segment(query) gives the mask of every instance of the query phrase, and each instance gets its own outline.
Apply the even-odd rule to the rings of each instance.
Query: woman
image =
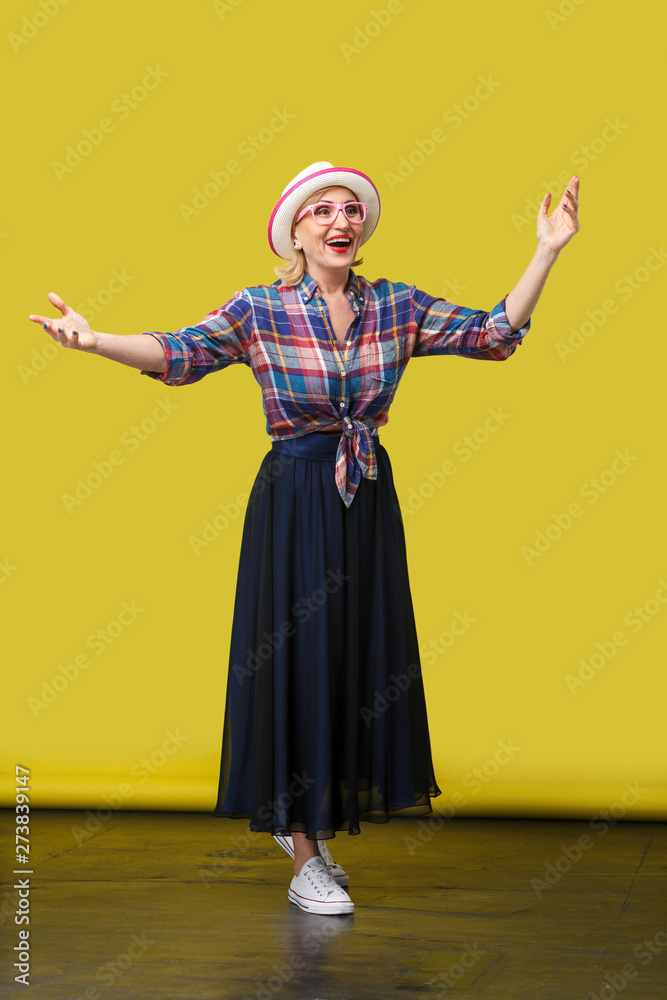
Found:
[[[577,219],[579,180],[575,175],[556,210],[548,218],[549,194],[542,201],[537,222],[538,248],[515,288],[489,312],[458,306],[401,283],[367,280],[354,272],[359,248],[371,237],[380,216],[380,197],[371,179],[359,171],[318,161],[289,182],[271,215],[268,236],[271,250],[286,261],[273,284],[245,288],[195,326],[172,332],[119,336],[96,332],[53,292],[48,299],[63,315],[58,321],[31,314],[59,344],[119,361],[169,385],[186,385],[235,363],[247,364],[261,387],[271,444],[253,484],[244,521],[231,640],[218,795],[213,815],[250,819],[250,830],[270,832],[295,861],[287,898],[309,913],[352,913],[347,874],[333,861],[325,842],[341,830],[360,834],[360,820],[383,822],[396,815],[417,816],[432,812],[431,798],[441,794],[434,775],[402,520],[389,457],[378,436],[409,358],[453,353],[474,359],[505,360],[512,355],[531,326],[530,317],[558,253],[581,227]]]

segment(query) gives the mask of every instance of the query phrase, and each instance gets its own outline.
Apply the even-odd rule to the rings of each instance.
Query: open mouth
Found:
[[[327,246],[331,248],[335,252],[342,254],[347,252],[352,247],[352,239],[348,237],[333,237],[325,241]]]

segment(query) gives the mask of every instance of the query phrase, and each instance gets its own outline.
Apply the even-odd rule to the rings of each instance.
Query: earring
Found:
[[[294,246],[296,249],[300,249],[300,243],[296,241],[294,241]]]

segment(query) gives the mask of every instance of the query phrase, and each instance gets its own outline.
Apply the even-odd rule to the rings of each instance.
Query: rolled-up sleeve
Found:
[[[245,364],[250,366],[249,349],[253,328],[253,309],[249,296],[244,290],[235,292],[232,298],[218,309],[208,313],[199,324],[167,333],[152,331],[144,331],[145,335],[153,336],[162,344],[167,362],[166,372],[153,372],[142,369],[140,373],[169,385],[185,385],[198,381],[208,374],[225,368],[233,364]]]
[[[452,303],[442,298],[435,298],[411,286],[413,315],[417,328],[417,335],[412,357],[448,354],[457,354],[468,358],[492,360],[507,360],[522,342],[531,325],[531,318],[517,331],[512,330],[505,308],[507,295],[489,311],[477,310]]]

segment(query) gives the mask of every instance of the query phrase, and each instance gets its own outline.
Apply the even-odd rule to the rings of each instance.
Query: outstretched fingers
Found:
[[[580,182],[578,176],[573,176],[564,192],[560,205],[571,216],[575,218],[579,207],[578,196]],[[542,200],[538,213],[539,216],[548,217],[548,211],[551,204],[551,192],[547,192]]]
[[[563,208],[571,207],[572,203],[577,209],[578,207],[579,177],[573,176],[570,181],[568,187],[567,187],[563,196]]]
[[[547,218],[548,214],[548,210],[551,202],[551,193],[547,192],[542,200],[540,207],[538,211],[538,217],[542,217]]]
[[[47,317],[39,314],[30,314],[28,318],[32,321],[41,325],[53,339],[62,345],[71,346],[78,335],[75,331],[70,332],[67,328],[67,319],[74,312],[62,298],[53,292],[47,294],[48,301],[61,312],[62,316],[58,318]]]
[[[54,292],[50,292],[47,296],[52,305],[53,305],[61,311],[64,317],[70,310],[71,312],[70,307],[65,303],[63,299]]]
[[[30,314],[28,318],[32,321],[40,324],[53,340],[65,346],[76,346],[78,336],[78,332],[68,330],[63,319],[54,319],[36,314]]]

